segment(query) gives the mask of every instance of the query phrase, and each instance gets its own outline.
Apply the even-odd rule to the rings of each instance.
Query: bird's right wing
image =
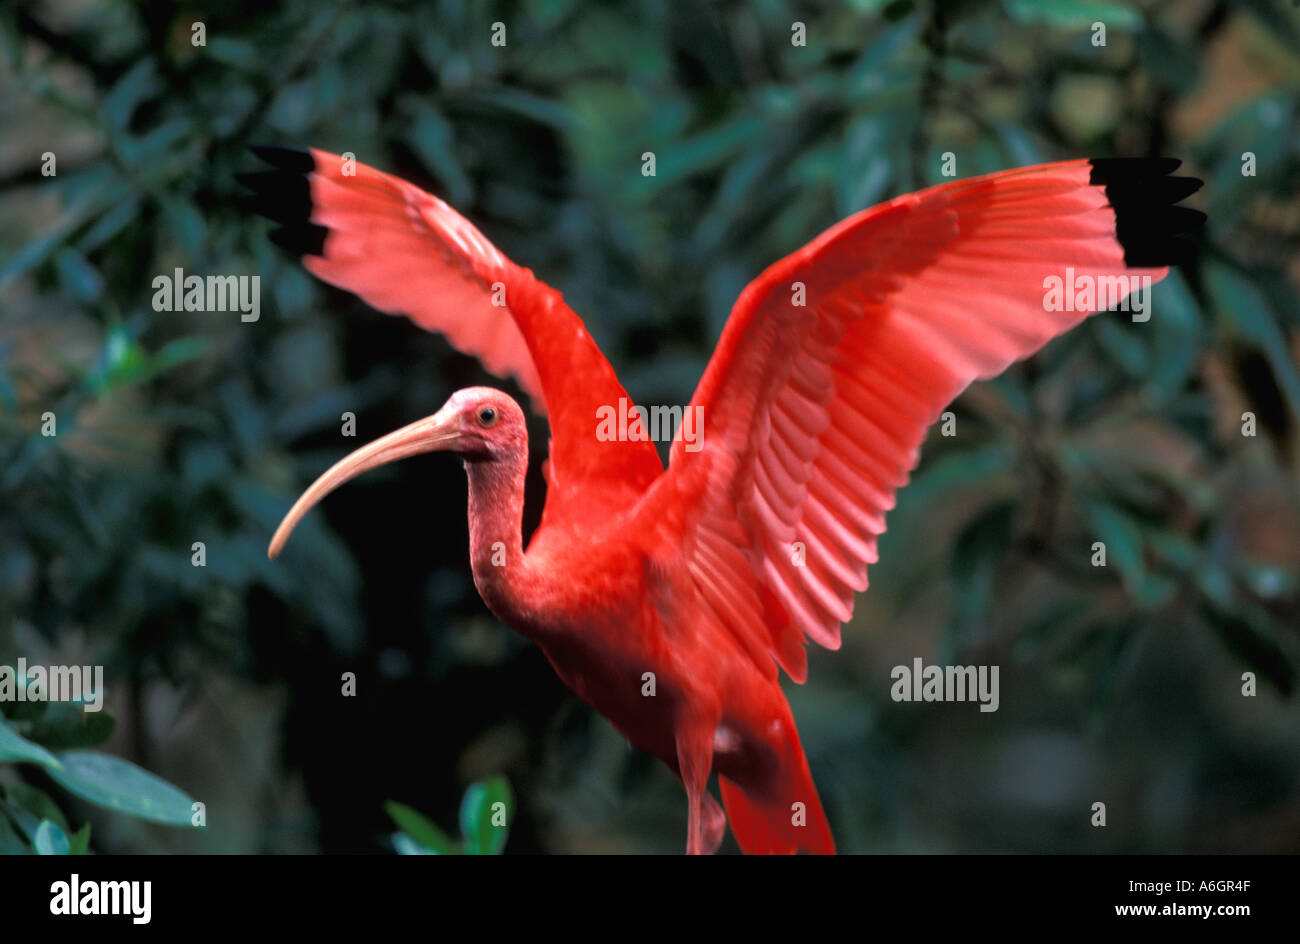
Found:
[[[305,267],[324,281],[355,293],[380,311],[405,314],[424,329],[443,334],[454,347],[479,359],[490,373],[515,377],[551,426],[546,521],[577,518],[627,506],[663,471],[659,455],[650,441],[604,441],[597,437],[598,410],[617,405],[626,395],[614,371],[577,316],[556,291],[505,257],[471,224],[440,199],[400,179],[325,151],[262,147],[253,150],[275,169],[239,176],[253,190],[252,209],[282,224],[271,237],[286,249],[302,254]]]
[[[693,399],[698,442],[675,441],[669,466],[636,510],[653,561],[662,568],[685,566],[713,617],[759,665],[775,673],[774,659],[798,682],[806,676],[805,636],[833,650],[875,559],[886,516],[915,463],[926,429],[970,382],[994,376],[1088,316],[1128,296],[1129,278],[1159,280],[1203,215],[1174,205],[1201,185],[1195,179],[1172,177],[1177,160],[1078,160],[1019,169],[941,185],[860,212],[768,269],[741,293]],[[1052,298],[1053,277],[1062,281],[1062,293]]]

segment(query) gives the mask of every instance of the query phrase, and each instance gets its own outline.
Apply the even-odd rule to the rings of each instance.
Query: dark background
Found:
[[[1300,657],[1300,387],[1296,284],[1300,276],[1300,16],[1289,2],[982,2],[724,3],[220,4],[49,1],[0,9],[0,663],[103,663],[115,728],[100,748],[151,770],[209,806],[206,831],[161,827],[82,804],[29,764],[0,764],[1,820],[42,790],[73,830],[89,819],[95,851],[391,852],[385,800],[405,802],[452,831],[468,783],[504,774],[518,799],[506,852],[681,851],[686,803],[678,783],[565,690],[537,651],[489,616],[469,580],[463,470],[447,457],[419,457],[346,486],[313,512],[278,562],[264,558],[270,533],[299,490],[343,452],[435,410],[459,386],[498,382],[440,340],[311,279],[240,206],[235,173],[256,168],[250,142],[324,147],[402,176],[446,198],[508,255],[562,291],[605,350],[637,403],[686,404],[737,292],[764,267],[856,209],[941,180],[941,154],[954,153],[958,176],[1087,155],[1176,155],[1208,186],[1191,202],[1210,213],[1204,253],[1155,289],[1151,322],[1101,315],[957,403],[957,436],[932,435],[895,513],[840,653],[812,652],[809,684],[788,687],[810,761],[842,851],[1300,851],[1300,714],[1293,686]],[[1001,710],[891,702],[889,670],[913,659],[1001,665]],[[245,325],[235,313],[153,311],[151,280],[179,266],[188,274],[260,274],[262,319]],[[539,513],[545,423],[534,423],[530,514]],[[1088,565],[1095,540],[1107,542],[1108,567]],[[58,436],[38,434],[45,410],[57,412]],[[345,671],[358,673],[358,697],[340,697]],[[356,413],[357,439],[340,436],[342,412]],[[1107,828],[1088,825],[1095,801],[1107,803]],[[207,567],[191,567],[191,542],[206,543]],[[1258,436],[1241,435],[1243,411],[1257,415]],[[45,151],[57,154],[57,177],[39,173]],[[1258,696],[1241,696],[1246,671],[1258,675]],[[641,175],[644,151],[656,152],[657,176]],[[793,22],[806,24],[807,46],[791,45]],[[495,21],[507,25],[507,46],[490,44]],[[206,47],[191,45],[193,22],[206,24]]]

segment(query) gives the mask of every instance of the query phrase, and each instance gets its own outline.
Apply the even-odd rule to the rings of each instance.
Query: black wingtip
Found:
[[[327,227],[307,222],[297,224],[280,226],[270,233],[270,239],[282,248],[294,254],[323,256],[325,239],[329,231]]]
[[[1199,249],[1200,235],[1207,217],[1199,211],[1176,205],[1182,200],[1200,189],[1204,182],[1196,178],[1171,176],[1182,162],[1174,158],[1095,158],[1091,160],[1090,184],[1103,187],[1116,217],[1116,236],[1124,251],[1125,263],[1128,267],[1149,268],[1162,267],[1187,261]]]
[[[294,148],[271,145],[253,145],[249,148],[254,154],[269,164],[282,170],[305,174],[312,172],[315,168],[315,159],[309,150],[302,148]]]
[[[309,150],[259,145],[250,148],[257,156],[271,165],[272,169],[236,174],[238,182],[252,191],[241,198],[241,205],[246,209],[283,225],[270,233],[272,241],[293,254],[323,255],[328,228],[311,222],[312,205],[310,183],[305,175],[315,170],[315,162]]]
[[[264,171],[237,174],[236,179],[253,192],[246,197],[247,206],[255,212],[275,221],[290,224],[306,221],[310,217],[312,208],[309,183],[306,177],[284,170],[273,169]]]

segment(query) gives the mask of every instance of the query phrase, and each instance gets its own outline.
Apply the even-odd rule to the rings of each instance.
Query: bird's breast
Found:
[[[661,588],[652,586],[645,555],[613,533],[562,538],[554,534],[535,541],[528,551],[526,568],[512,573],[508,567],[475,576],[483,600],[501,620],[536,643],[566,686],[609,720],[632,744],[660,756],[672,756],[672,701],[681,692],[680,674],[657,603]]]

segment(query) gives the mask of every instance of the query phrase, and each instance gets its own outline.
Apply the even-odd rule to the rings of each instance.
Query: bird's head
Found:
[[[488,387],[471,387],[455,392],[437,413],[395,431],[349,454],[320,476],[298,499],[278,527],[268,549],[268,556],[274,558],[280,553],[296,525],[314,505],[339,486],[364,472],[400,459],[427,452],[442,451],[457,453],[468,463],[495,461],[517,453],[527,445],[527,430],[523,412],[513,398],[502,392]]]

